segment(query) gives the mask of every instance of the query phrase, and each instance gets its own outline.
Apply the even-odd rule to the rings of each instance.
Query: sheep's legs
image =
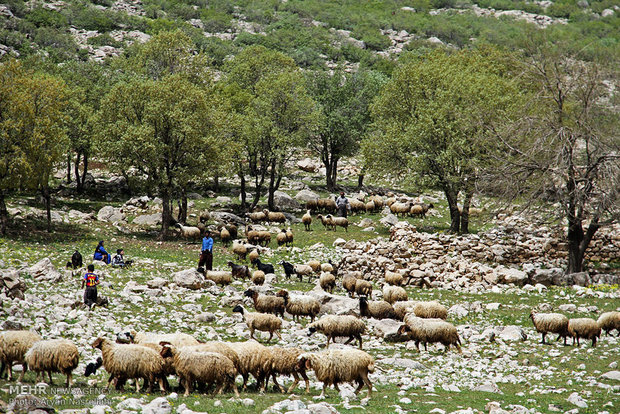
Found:
[[[281,390],[281,393],[285,393],[286,389],[280,384],[277,381],[277,379],[275,374],[276,373],[272,374],[273,381],[276,386]],[[294,385],[299,381],[296,379],[293,385],[293,389],[294,387]]]
[[[72,379],[72,374],[71,372],[67,373],[66,386],[67,387],[69,387],[72,383],[73,382]]]
[[[271,330],[270,333],[269,337],[267,341],[269,343],[271,340],[273,336],[273,332]]]
[[[50,385],[54,385],[53,384],[52,374],[51,371],[47,371],[50,383]]]
[[[367,397],[370,398],[371,396],[372,388],[372,384],[370,381],[366,372],[362,372],[361,375],[362,381],[363,379],[364,384],[366,384],[368,388],[368,393]]]
[[[185,397],[189,396],[190,391],[191,393],[192,383],[194,381],[190,381],[189,379],[185,379],[181,382],[184,382],[185,393],[184,394]]]
[[[546,333],[542,333],[542,339],[541,343],[544,344],[545,344],[545,339]]]
[[[279,331],[276,331],[276,334],[281,341],[282,339],[282,337]]]
[[[20,375],[19,382],[23,382],[24,376],[28,369],[28,367],[27,363],[24,362],[22,365],[22,371]]]

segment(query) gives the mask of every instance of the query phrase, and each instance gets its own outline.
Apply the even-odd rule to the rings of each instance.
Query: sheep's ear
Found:
[[[305,362],[305,366],[307,370],[308,370],[312,369],[312,365],[310,359],[306,359]]]

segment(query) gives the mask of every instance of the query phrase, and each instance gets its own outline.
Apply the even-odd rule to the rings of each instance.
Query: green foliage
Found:
[[[88,30],[96,30],[102,33],[108,32],[117,28],[116,15],[115,13],[108,10],[101,10],[95,7],[82,4],[75,4],[63,12],[68,15],[69,24],[76,27],[76,28]]]
[[[54,11],[41,7],[37,7],[30,12],[26,17],[26,20],[33,23],[36,27],[63,27],[67,25],[67,20],[65,16],[58,12]]]
[[[200,18],[204,25],[205,31],[210,32],[223,32],[230,28],[231,24],[232,16],[224,12],[214,9],[206,9],[201,11]]]
[[[107,33],[102,34],[89,38],[87,42],[89,45],[96,46],[102,46],[123,47],[124,43],[120,41],[114,39],[111,35]]]
[[[391,44],[390,39],[386,36],[381,34],[378,28],[374,28],[369,26],[358,26],[352,33],[353,37],[363,41],[369,49],[378,51],[387,49]]]

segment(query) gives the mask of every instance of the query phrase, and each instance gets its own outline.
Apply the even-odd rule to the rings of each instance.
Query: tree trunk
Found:
[[[219,192],[220,187],[219,184],[219,174],[217,173],[216,172],[213,178],[213,191],[215,192]]]
[[[244,174],[241,171],[238,175],[240,179],[240,189],[241,203],[241,207],[242,211],[246,211],[247,207],[247,203],[246,198],[247,198],[246,191],[246,182]]]
[[[465,197],[462,210],[460,214],[460,233],[469,233],[468,224],[469,226],[469,212],[472,196],[473,198],[473,191],[465,191]]]
[[[363,186],[364,176],[365,176],[364,172],[360,172],[360,174],[358,174],[358,184],[357,189],[360,190],[361,190]]]
[[[324,165],[326,169],[326,175],[325,173],[327,190],[331,192],[335,191],[335,185],[333,181],[332,168],[333,164],[328,161],[326,163],[324,160]]]
[[[458,233],[460,229],[460,215],[458,207],[458,193],[453,190],[449,188],[444,188],[444,192],[446,196],[449,206],[451,220],[450,231],[452,233]]]
[[[77,151],[76,160],[74,166],[74,170],[76,182],[76,189],[79,194],[83,191],[83,181],[81,180],[81,176],[79,170],[79,166],[81,157],[81,153]]]
[[[47,232],[50,233],[52,232],[51,223],[51,197],[50,190],[48,186],[43,186],[41,189],[41,193],[44,200],[46,210],[47,222]]]
[[[83,162],[84,166],[82,174],[82,190],[84,189],[84,185],[86,176],[88,171],[88,155],[89,154],[85,153],[83,155]]]
[[[160,236],[161,240],[166,240],[168,236],[168,231],[171,217],[170,200],[170,192],[169,188],[162,188],[160,193],[162,200],[162,228]]]
[[[71,154],[69,151],[67,154],[67,179],[66,177],[67,183],[71,183],[72,182],[71,173]]]
[[[268,193],[268,208],[272,211],[276,211],[276,208],[274,200],[274,194],[276,190],[276,161],[274,158],[271,163],[270,174]]]
[[[8,212],[5,201],[5,195],[4,191],[0,191],[0,234],[4,235],[6,232],[8,221]]]
[[[583,263],[583,252],[581,248],[581,244],[584,239],[584,234],[581,222],[575,222],[570,224],[568,230],[568,265],[567,274],[581,272]]]
[[[179,210],[177,218],[177,221],[181,223],[186,224],[188,209],[188,202],[185,190],[181,190],[181,198],[178,203]]]

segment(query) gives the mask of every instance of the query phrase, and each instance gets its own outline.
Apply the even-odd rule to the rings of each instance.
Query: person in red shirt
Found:
[[[84,293],[84,303],[91,309],[93,305],[97,303],[97,285],[99,284],[99,280],[98,276],[94,272],[94,266],[95,265],[92,264],[88,265],[88,272],[84,276],[82,283],[82,287],[86,286]]]

